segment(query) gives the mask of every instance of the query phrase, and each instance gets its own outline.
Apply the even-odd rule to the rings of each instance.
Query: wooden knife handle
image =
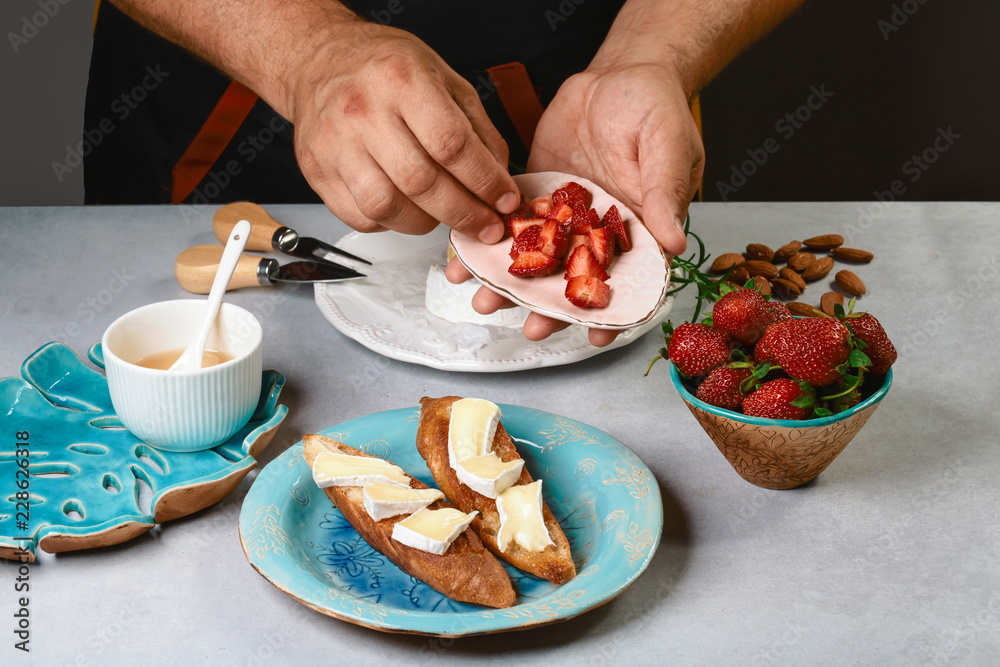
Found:
[[[250,202],[245,201],[229,203],[217,210],[213,219],[213,228],[216,238],[225,245],[234,226],[241,220],[248,220],[252,226],[246,249],[252,251],[273,251],[272,240],[276,232],[284,226],[269,215],[264,208],[257,204]]]
[[[213,281],[223,254],[224,247],[215,245],[199,245],[187,249],[178,255],[175,265],[175,275],[182,288],[194,294],[206,294],[210,292]],[[253,286],[260,286],[258,279],[258,267],[262,261],[268,261],[258,257],[242,254],[226,291]]]

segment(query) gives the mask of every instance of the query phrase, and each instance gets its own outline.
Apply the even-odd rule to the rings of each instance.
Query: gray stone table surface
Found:
[[[288,418],[260,461],[264,465],[308,433],[369,413],[415,405],[422,395],[472,395],[539,408],[593,425],[628,445],[649,465],[663,491],[664,529],[660,548],[638,583],[612,602],[569,621],[525,632],[448,640],[380,633],[316,613],[272,586],[247,564],[236,529],[239,510],[257,470],[216,506],[166,524],[120,547],[40,557],[31,569],[31,654],[13,649],[15,564],[0,563],[0,663],[50,665],[217,664],[221,665],[398,664],[416,659],[444,664],[672,664],[687,665],[806,664],[995,665],[1000,651],[1000,447],[1000,384],[995,338],[1000,319],[1000,203],[891,203],[695,204],[692,223],[716,255],[756,241],[777,247],[792,239],[836,231],[877,258],[856,270],[870,289],[860,303],[879,317],[900,351],[893,388],[865,429],[815,482],[790,492],[760,489],[738,478],[672,390],[662,363],[644,380],[642,371],[663,343],[656,330],[622,348],[561,367],[495,374],[449,372],[383,358],[337,332],[318,311],[310,288],[290,291],[240,290],[227,298],[259,314],[265,330],[265,367],[283,372]],[[173,258],[188,245],[215,242],[210,230],[211,208],[160,207],[0,208],[0,267],[3,375],[18,375],[22,360],[47,341],[62,340],[82,355],[116,316],[149,302],[186,296],[173,278]],[[321,206],[269,206],[274,216],[303,233],[333,240],[350,230]],[[675,322],[690,317],[694,299],[686,293],[673,308]],[[362,389],[344,379],[366,373],[373,379]],[[823,285],[806,292],[818,303]]]

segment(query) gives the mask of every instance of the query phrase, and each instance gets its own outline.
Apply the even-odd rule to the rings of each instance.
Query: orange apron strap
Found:
[[[536,126],[544,110],[538,96],[522,63],[513,62],[486,69],[489,75],[501,102],[525,147],[530,151]]]
[[[228,86],[213,110],[172,171],[171,203],[180,204],[188,197],[207,174],[232,139],[258,99],[255,93],[240,83],[233,81]]]

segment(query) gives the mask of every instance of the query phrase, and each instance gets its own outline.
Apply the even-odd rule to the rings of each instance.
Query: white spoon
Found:
[[[246,220],[241,220],[233,228],[230,234],[213,282],[206,304],[205,317],[197,334],[174,364],[170,367],[169,371],[187,371],[201,369],[208,336],[217,316],[225,292],[248,239],[252,225]]]

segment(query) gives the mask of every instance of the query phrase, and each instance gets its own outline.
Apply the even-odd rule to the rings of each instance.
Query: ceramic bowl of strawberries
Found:
[[[665,328],[667,347],[660,354],[671,361],[670,376],[683,401],[737,473],[752,484],[771,489],[791,489],[814,480],[862,429],[890,388],[896,352],[879,321],[869,313],[853,312],[853,300],[847,310],[839,306],[833,318],[816,310],[816,317],[793,317],[784,304],[766,300],[759,292],[748,287],[724,290],[707,321]]]

